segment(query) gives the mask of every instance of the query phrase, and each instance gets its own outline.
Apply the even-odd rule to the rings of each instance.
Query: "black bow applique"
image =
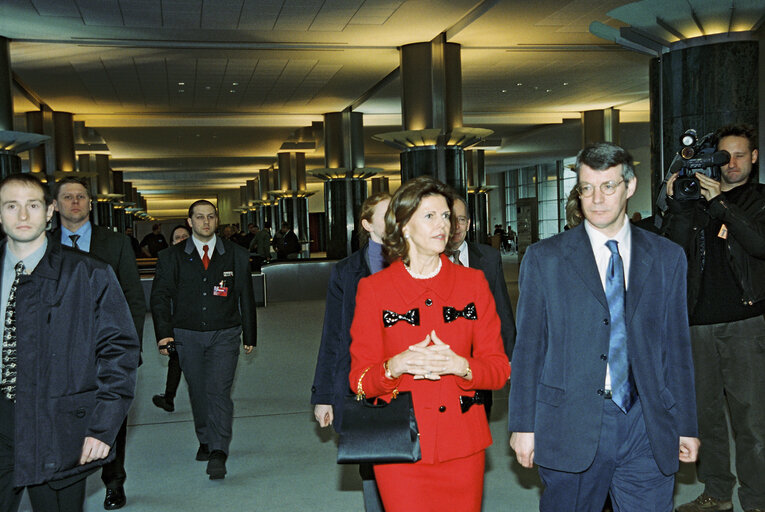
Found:
[[[474,396],[460,396],[461,413],[466,413],[474,404],[479,405],[484,404],[484,398],[482,393],[476,392]]]
[[[471,302],[462,310],[458,310],[455,308],[448,306],[443,307],[443,315],[445,323],[449,323],[460,317],[462,317],[468,320],[477,320],[477,312],[475,304]]]
[[[384,327],[389,327],[395,324],[400,320],[402,320],[414,326],[420,326],[419,308],[414,308],[402,315],[389,310],[384,310],[382,314]]]

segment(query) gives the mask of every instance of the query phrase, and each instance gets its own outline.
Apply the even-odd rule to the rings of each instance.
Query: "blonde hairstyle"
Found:
[[[454,193],[450,187],[430,176],[421,176],[405,182],[393,196],[385,216],[386,232],[383,240],[386,259],[390,262],[400,259],[407,265],[409,264],[408,245],[404,237],[402,230],[409,221],[424,197],[441,195],[446,200],[449,210],[453,208]],[[449,239],[454,231],[455,225],[454,216],[450,216],[450,225]]]
[[[579,193],[577,187],[573,187],[569,195],[565,207],[567,227],[571,228],[575,227],[581,223],[584,219],[581,207]]]
[[[367,244],[370,237],[369,232],[363,227],[362,222],[364,220],[371,223],[376,206],[383,201],[391,199],[391,195],[386,192],[381,192],[368,197],[362,204],[359,214],[358,229],[359,247],[362,247]]]

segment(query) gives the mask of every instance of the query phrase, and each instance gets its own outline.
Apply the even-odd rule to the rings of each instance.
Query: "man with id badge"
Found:
[[[256,313],[247,251],[236,244],[215,235],[218,219],[216,207],[207,200],[198,200],[190,206],[187,220],[193,235],[185,241],[160,251],[151,296],[151,309],[160,353],[166,355],[176,349],[188,386],[196,433],[199,443],[196,460],[207,461],[207,473],[212,480],[224,478],[232,433],[233,411],[231,391],[239,354],[239,344],[243,343],[245,354],[251,353],[256,343]]]

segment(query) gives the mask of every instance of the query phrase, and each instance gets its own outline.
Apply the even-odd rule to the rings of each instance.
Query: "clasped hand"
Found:
[[[392,376],[396,378],[405,373],[413,375],[415,379],[439,380],[442,375],[465,375],[469,366],[468,361],[451,350],[450,346],[444,343],[433,330],[425,339],[393,357],[389,360],[388,368]]]

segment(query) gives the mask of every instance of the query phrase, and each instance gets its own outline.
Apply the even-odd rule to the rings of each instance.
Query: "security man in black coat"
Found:
[[[186,377],[197,436],[200,444],[196,460],[208,461],[207,472],[211,479],[224,479],[232,432],[233,404],[230,396],[239,353],[240,338],[243,343],[245,353],[249,354],[256,344],[256,313],[247,250],[214,234],[218,221],[217,209],[208,200],[198,200],[189,207],[188,222],[193,235],[185,242],[170,247],[160,252],[150,300],[159,352],[168,356],[168,350],[177,350],[182,371]]]

